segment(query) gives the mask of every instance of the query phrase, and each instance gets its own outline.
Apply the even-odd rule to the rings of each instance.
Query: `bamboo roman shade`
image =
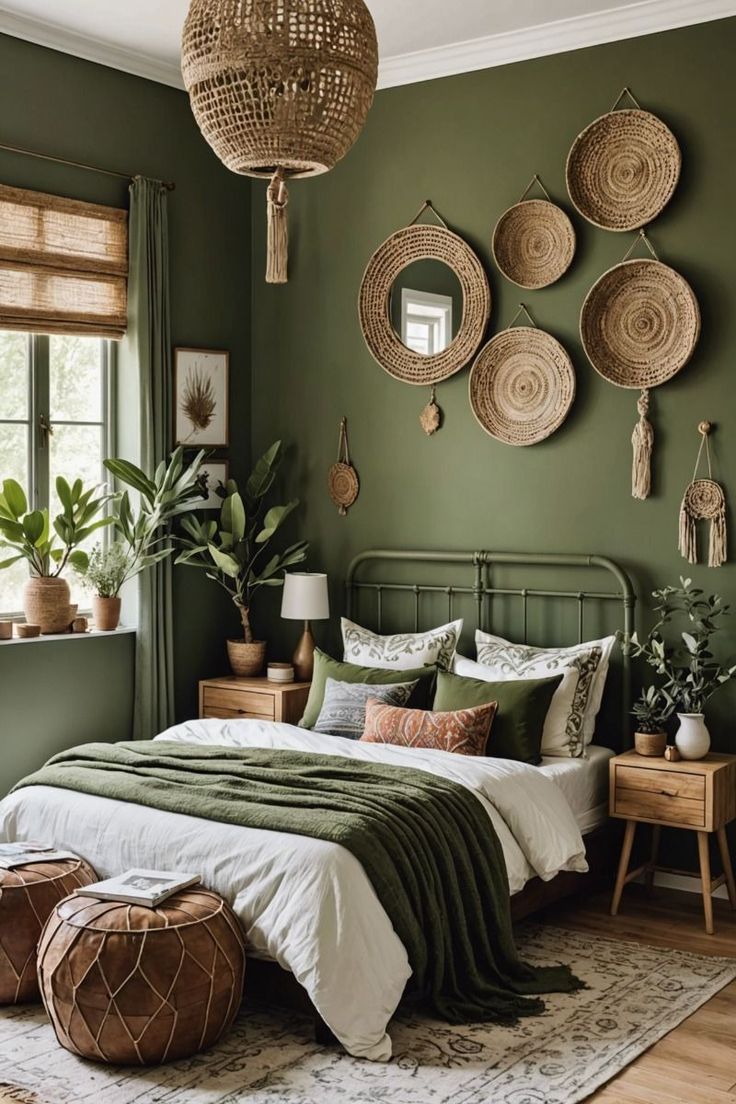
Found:
[[[47,333],[78,333],[110,338],[122,338],[127,325],[128,234],[126,210],[0,185],[0,328]]]

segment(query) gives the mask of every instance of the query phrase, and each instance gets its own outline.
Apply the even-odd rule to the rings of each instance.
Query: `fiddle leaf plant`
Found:
[[[257,462],[241,495],[235,480],[229,480],[224,489],[219,521],[188,515],[182,519],[179,541],[183,549],[175,563],[203,569],[210,578],[224,589],[238,610],[242,622],[244,643],[254,643],[251,621],[251,609],[254,596],[261,587],[278,587],[283,585],[283,575],[286,568],[305,561],[309,545],[302,540],[264,560],[263,556],[278,531],[298,505],[298,500],[294,499],[284,505],[272,506],[264,513],[266,497],[271,489],[283,456],[281,442],[275,442]]]

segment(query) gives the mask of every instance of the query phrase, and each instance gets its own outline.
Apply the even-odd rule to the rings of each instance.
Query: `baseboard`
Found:
[[[676,889],[701,895],[701,882],[698,876],[681,875],[664,872],[655,872],[654,881],[655,886]],[[727,889],[725,885],[721,885],[712,895],[717,898],[728,899]]]

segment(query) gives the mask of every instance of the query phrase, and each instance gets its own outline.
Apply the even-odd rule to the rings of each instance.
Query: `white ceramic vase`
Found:
[[[710,734],[706,726],[703,714],[678,714],[679,726],[675,739],[676,746],[682,758],[686,760],[700,760],[708,754],[711,744]]]

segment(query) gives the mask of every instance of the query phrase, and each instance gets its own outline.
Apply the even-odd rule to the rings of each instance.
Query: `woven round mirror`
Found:
[[[444,226],[415,224],[398,231],[379,247],[366,268],[359,294],[359,315],[362,332],[371,355],[386,372],[400,381],[421,386],[436,384],[458,372],[472,359],[480,345],[490,316],[491,296],[487,277],[479,259],[467,243]],[[406,285],[400,278],[404,270],[416,270],[417,262],[435,262],[448,271],[450,286],[446,295]],[[457,288],[458,308],[454,312],[455,326],[446,326],[446,317],[452,312],[453,288]],[[403,298],[398,305],[404,324],[397,326],[394,320],[397,286]],[[410,285],[416,282],[412,274]]]
[[[470,404],[477,421],[487,433],[503,443],[518,446],[527,446],[541,442],[552,434],[562,425],[574,401],[576,386],[574,369],[568,353],[553,336],[536,327],[510,327],[493,337],[480,352],[471,371],[469,385]]]
[[[581,312],[580,329],[583,346],[592,366],[609,382],[625,388],[648,389],[661,385],[678,373],[691,358],[700,333],[700,313],[697,300],[689,284],[678,272],[657,259],[627,259],[604,273],[587,295]]]
[[[671,199],[680,177],[681,155],[677,141],[662,119],[637,107],[633,109],[613,110],[593,121],[576,139],[568,156],[566,170],[568,192],[575,207],[588,221],[601,228],[614,231],[629,231],[643,227],[656,218]]]

